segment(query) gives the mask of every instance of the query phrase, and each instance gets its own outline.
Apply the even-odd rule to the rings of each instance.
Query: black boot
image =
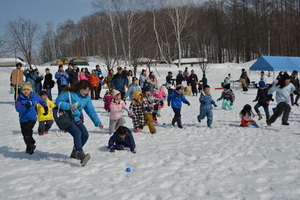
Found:
[[[183,128],[181,120],[181,117],[178,117],[177,120],[178,127],[182,129]]]
[[[30,154],[31,155],[33,154],[36,147],[34,144],[35,142],[33,138],[29,136],[24,136],[24,138],[23,138],[26,144],[26,153]]]
[[[175,118],[174,116],[172,120],[172,124],[174,127],[177,120],[176,116]]]
[[[79,157],[78,159],[77,154],[75,146],[74,146],[72,151],[70,157],[71,158],[79,160]]]
[[[82,151],[77,151],[77,157],[79,158],[81,166],[85,166],[88,161],[90,160],[91,156],[88,154],[86,154]]]

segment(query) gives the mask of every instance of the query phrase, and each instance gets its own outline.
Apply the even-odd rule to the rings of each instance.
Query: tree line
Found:
[[[211,63],[234,62],[246,62],[257,58],[262,55],[279,56],[300,56],[300,0],[210,0],[203,2],[188,0],[102,0],[92,4],[98,11],[90,15],[83,17],[78,23],[68,20],[58,25],[55,32],[52,23],[47,23],[47,31],[32,38],[32,42],[39,38],[40,43],[38,53],[34,55],[43,63],[64,57],[93,56],[99,56],[109,69],[119,64],[120,60],[125,61],[125,65],[131,65],[136,68],[139,62],[138,58],[148,58],[149,62],[153,59],[168,63],[175,59],[179,59],[179,65],[181,58],[205,58]],[[14,24],[21,24],[14,21],[7,22],[6,29],[12,36]],[[23,53],[26,46],[17,43],[21,39],[11,37],[11,41],[18,41],[11,47],[21,46]],[[32,55],[31,49],[26,54],[26,59],[33,60]],[[27,22],[25,19],[18,19]]]

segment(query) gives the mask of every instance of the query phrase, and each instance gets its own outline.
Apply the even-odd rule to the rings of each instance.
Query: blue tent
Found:
[[[300,71],[300,57],[289,57],[271,56],[262,56],[248,69],[255,71],[255,70],[264,71],[294,71],[292,70]]]

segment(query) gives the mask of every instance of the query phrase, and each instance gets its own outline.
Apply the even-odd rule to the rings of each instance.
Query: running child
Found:
[[[140,92],[135,92],[134,97],[131,102],[130,107],[129,105],[129,110],[131,110],[133,114],[132,119],[134,130],[134,132],[141,132],[145,123],[144,115],[143,98],[143,94]]]
[[[257,95],[254,101],[252,102],[257,102],[255,106],[254,105],[254,110],[255,110],[258,116],[258,120],[261,120],[262,118],[262,116],[258,108],[262,106],[265,112],[266,118],[267,121],[270,117],[269,112],[269,104],[271,99],[269,95],[268,94],[268,89],[264,81],[260,81],[259,83],[259,87],[257,91]]]
[[[222,105],[222,109],[226,110],[228,108],[229,110],[233,110],[234,109],[233,107],[233,103],[235,99],[235,96],[233,92],[230,88],[230,84],[229,83],[224,85],[224,89],[222,93],[220,98],[216,101],[219,101],[223,99]]]

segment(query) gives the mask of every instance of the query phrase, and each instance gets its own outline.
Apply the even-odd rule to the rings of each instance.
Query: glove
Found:
[[[233,102],[231,100],[230,105],[233,106]]]
[[[167,105],[170,106],[170,101],[168,101]]]
[[[267,104],[268,104],[271,102],[269,101],[264,102]]]
[[[259,100],[253,100],[253,102],[257,102]]]
[[[295,91],[294,89],[293,94],[297,95],[298,93],[296,89]]]
[[[25,105],[26,108],[30,108],[32,106],[32,102],[30,101],[28,101]]]
[[[151,111],[151,107],[148,106],[144,108],[147,110],[145,111],[150,112]]]
[[[218,105],[214,104],[213,103],[214,107],[218,107],[216,106]]]
[[[216,101],[218,102],[222,99],[218,99]]]
[[[190,104],[187,100],[186,103],[189,107],[190,105]]]
[[[135,154],[136,154],[136,151],[135,150],[131,150],[132,153]]]
[[[112,146],[111,148],[110,146],[110,151],[108,152],[113,153],[115,152],[115,148]]]
[[[44,116],[48,115],[48,106],[45,106],[44,109],[44,113],[43,114]]]

